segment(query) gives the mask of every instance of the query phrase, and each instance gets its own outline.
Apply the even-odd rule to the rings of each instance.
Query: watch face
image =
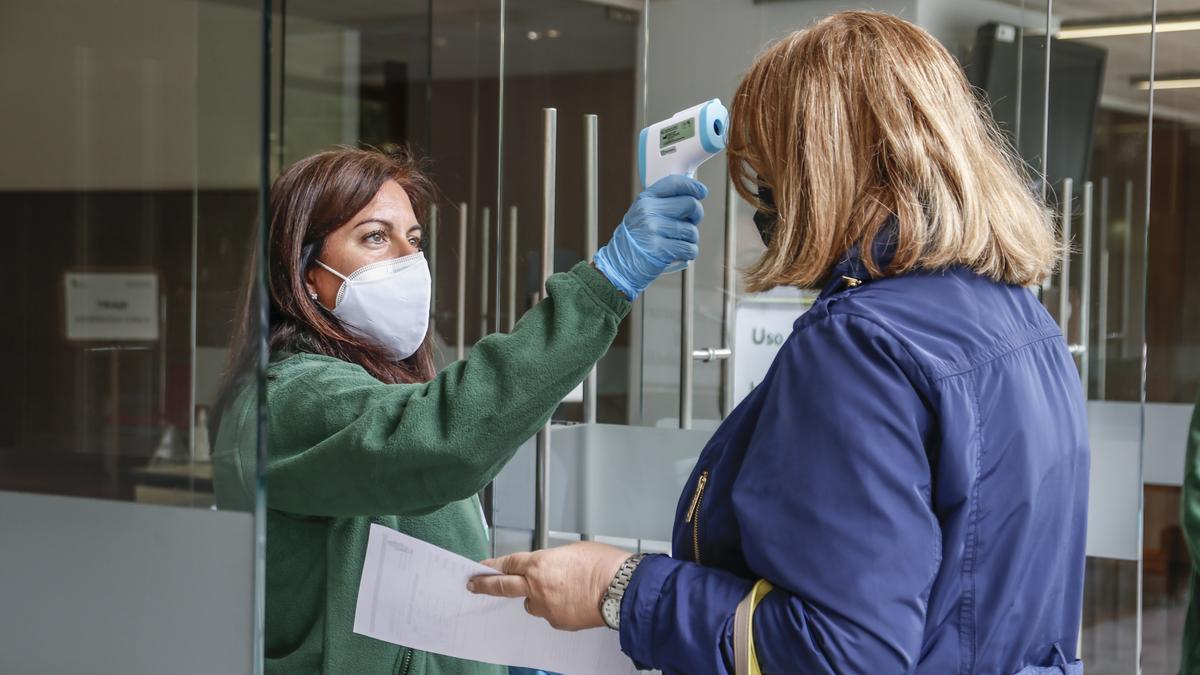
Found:
[[[607,625],[611,628],[615,629],[619,628],[621,603],[620,598],[610,597],[605,597],[602,607],[602,617]]]

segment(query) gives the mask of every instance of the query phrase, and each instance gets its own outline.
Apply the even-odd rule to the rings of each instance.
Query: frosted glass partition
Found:
[[[711,431],[685,430],[600,424],[553,426],[551,459],[550,526],[551,531],[662,541],[670,541],[678,496],[700,452],[711,436]],[[523,445],[507,469],[495,482],[493,512],[494,524],[499,527],[527,530],[533,529],[534,444],[532,440]]]
[[[124,502],[0,491],[0,513],[20,514],[21,518],[0,518],[0,547],[4,551],[0,565],[0,673],[30,675],[73,673],[172,673],[176,675],[219,673],[231,675],[255,673],[253,656],[254,624],[252,611],[254,590],[252,539],[255,522],[252,513],[178,508]]]
[[[1091,450],[1090,489],[1092,497],[1089,501],[1087,549],[1088,556],[1134,561],[1138,559],[1138,530],[1140,518],[1140,482],[1129,477],[1138,475],[1141,458],[1141,411],[1138,402],[1089,401],[1088,409]]]

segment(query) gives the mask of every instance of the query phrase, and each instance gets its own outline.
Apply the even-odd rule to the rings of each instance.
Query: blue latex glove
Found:
[[[594,263],[597,269],[631,300],[635,299],[662,273],[680,268],[698,256],[699,231],[697,226],[703,218],[703,208],[700,202],[708,193],[706,186],[694,179],[679,175],[671,175],[661,179],[638,195],[608,243],[595,254]]]

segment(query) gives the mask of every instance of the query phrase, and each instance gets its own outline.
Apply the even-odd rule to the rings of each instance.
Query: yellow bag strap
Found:
[[[735,668],[736,675],[762,675],[755,650],[753,634],[753,614],[761,599],[773,589],[772,585],[766,580],[759,580],[739,604],[736,610],[733,635]]]

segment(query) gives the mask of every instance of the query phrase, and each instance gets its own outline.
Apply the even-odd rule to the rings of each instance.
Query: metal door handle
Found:
[[[716,360],[724,360],[732,357],[732,350],[728,348],[715,348],[710,347],[692,351],[692,356],[693,360],[705,362],[710,362]]]

